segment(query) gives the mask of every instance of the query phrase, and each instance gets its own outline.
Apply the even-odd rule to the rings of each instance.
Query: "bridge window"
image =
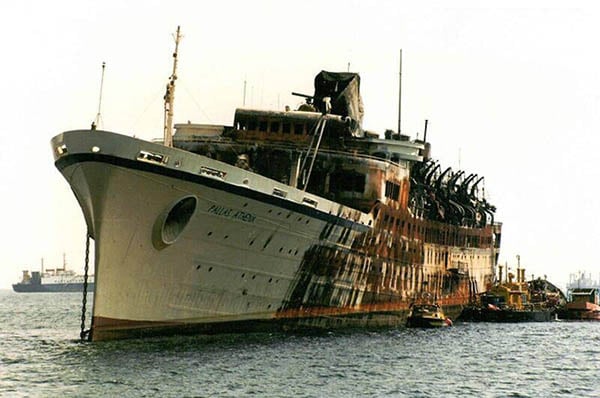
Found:
[[[282,132],[286,134],[289,134],[291,131],[291,124],[287,122],[284,122],[282,125]]]
[[[270,132],[277,133],[279,132],[279,122],[274,122],[276,121],[272,122],[271,121],[270,128]]]
[[[350,171],[343,171],[339,172],[333,173],[332,172],[330,180],[330,192],[338,192],[342,191],[349,192],[356,192],[363,193],[365,188],[365,184],[366,180],[365,175],[356,172]]]
[[[304,134],[304,125],[300,123],[298,123],[294,125],[294,133],[298,135],[300,135]]]
[[[386,181],[385,193],[385,197],[389,198],[393,200],[398,200],[399,198],[400,190],[400,186],[397,184],[391,181]]]
[[[266,132],[267,131],[268,123],[267,121],[260,121],[259,124],[259,131],[264,132]]]
[[[251,131],[256,131],[257,129],[257,121],[253,119],[252,119],[248,121],[248,130]]]

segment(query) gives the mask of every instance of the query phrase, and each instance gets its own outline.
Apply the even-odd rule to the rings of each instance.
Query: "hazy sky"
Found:
[[[231,123],[235,108],[242,105],[244,80],[247,84],[246,104],[259,108],[296,107],[300,101],[291,91],[312,93],[314,75],[324,70],[360,72],[365,115],[364,127],[379,132],[397,126],[398,50],[403,49],[402,133],[421,136],[425,119],[429,119],[428,140],[433,144],[433,156],[445,165],[484,175],[487,198],[498,207],[497,220],[504,222],[501,261],[515,266],[518,253],[528,275],[546,275],[554,282],[562,285],[573,271],[588,270],[597,278],[600,268],[596,249],[600,248],[600,203],[598,199],[600,126],[600,13],[593,2],[571,1],[413,1],[159,1],[127,2],[123,0],[79,1],[20,1],[0,3],[0,22],[2,94],[0,101],[0,192],[2,211],[0,262],[0,289],[18,280],[22,269],[38,268],[43,256],[47,268],[60,265],[65,252],[69,268],[83,270],[86,225],[68,184],[54,167],[49,139],[64,130],[88,128],[97,113],[102,61],[106,66],[100,128],[148,139],[162,136],[162,98],[171,67],[174,31],[179,24],[183,33],[175,107],[175,122]]]

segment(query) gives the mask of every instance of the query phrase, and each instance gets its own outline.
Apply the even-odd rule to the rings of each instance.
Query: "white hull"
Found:
[[[268,195],[279,183],[201,156],[122,136],[100,132],[93,132],[59,135],[52,141],[55,147],[64,146],[70,156],[58,157],[57,164],[78,198],[95,243],[95,289],[93,315],[97,329],[112,329],[114,325],[185,324],[271,319],[284,308],[305,253],[316,244],[335,246],[345,226],[334,227],[326,240],[318,240],[328,223],[344,224],[350,231],[350,240],[361,231],[368,231],[368,215],[282,185],[288,193],[287,200]],[[176,203],[188,197],[195,203],[193,215],[174,242],[163,242],[160,232],[164,219]],[[157,151],[172,159],[180,157],[177,168],[136,160],[140,151]],[[203,167],[225,171],[230,182],[225,184],[221,178],[202,176],[192,172]],[[301,202],[308,197],[310,204]],[[361,304],[356,296],[354,303]],[[338,217],[328,213],[344,215]]]

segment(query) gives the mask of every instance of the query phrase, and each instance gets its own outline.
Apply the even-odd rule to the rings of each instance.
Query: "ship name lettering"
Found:
[[[238,219],[245,222],[252,223],[255,221],[256,216],[251,213],[242,211],[237,211],[233,216],[233,218]]]
[[[209,213],[215,214],[220,216],[229,217],[230,217],[232,212],[233,212],[233,209],[220,206],[216,205],[212,205],[208,210]]]
[[[239,220],[244,222],[251,223],[255,222],[256,216],[253,214],[248,212],[240,211],[235,211],[234,209],[222,206],[217,205],[213,205],[208,209],[208,213],[214,214],[220,216]]]

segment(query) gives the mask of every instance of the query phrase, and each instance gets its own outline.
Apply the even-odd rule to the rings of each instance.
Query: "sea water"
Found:
[[[81,319],[81,295],[74,293],[15,293],[4,289],[0,294],[0,396],[5,397],[104,397],[475,397],[600,397],[600,322],[562,322],[507,324],[457,323],[451,328],[425,330],[400,328],[375,331],[333,331],[311,334],[232,334],[213,336],[180,336],[91,343],[78,341]]]

